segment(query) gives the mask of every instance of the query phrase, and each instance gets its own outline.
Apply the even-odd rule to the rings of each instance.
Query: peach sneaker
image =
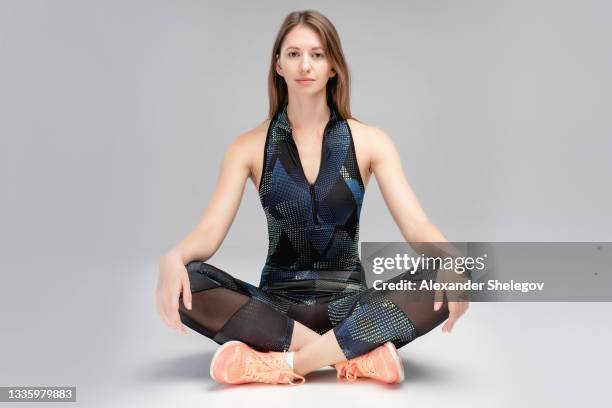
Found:
[[[260,383],[297,385],[305,383],[305,378],[295,373],[287,363],[283,352],[260,352],[239,341],[230,341],[223,344],[215,353],[211,362],[210,373],[211,377],[219,383],[228,384]],[[295,382],[296,378],[300,382]]]
[[[335,364],[338,378],[345,377],[350,382],[355,382],[358,377],[371,378],[387,383],[397,383],[404,380],[404,374],[403,363],[397,350],[392,342],[388,342],[383,345],[363,355]]]

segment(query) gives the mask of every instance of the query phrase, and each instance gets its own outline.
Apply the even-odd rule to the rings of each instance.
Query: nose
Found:
[[[300,67],[303,72],[306,72],[310,70],[311,66],[311,64],[307,55],[304,55],[300,63]]]

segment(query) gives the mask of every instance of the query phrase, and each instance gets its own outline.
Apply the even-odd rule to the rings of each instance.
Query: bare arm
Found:
[[[232,143],[227,150],[222,161],[220,175],[214,192],[196,228],[174,248],[161,257],[156,294],[156,308],[161,318],[166,325],[185,335],[187,332],[181,321],[178,310],[180,293],[182,292],[184,305],[190,311],[192,307],[192,299],[189,280],[186,265],[193,260],[207,260],[216,252],[226,235],[237,212],[244,190],[245,183],[250,173],[250,158],[249,154],[251,138],[248,133],[241,136]]]
[[[435,225],[430,222],[405,177],[398,152],[387,134],[380,129],[375,128],[372,137],[371,147],[372,153],[371,166],[381,190],[384,199],[394,219],[406,240],[412,245],[421,242],[448,242]],[[469,302],[465,301],[460,302],[448,301],[449,317],[443,326],[441,331],[450,333],[459,317],[465,313],[469,306]],[[436,291],[433,308],[436,312],[443,306],[443,296],[442,291]]]
[[[392,141],[384,131],[378,128],[372,128],[369,144],[372,153],[371,164],[372,171],[375,176],[386,204],[394,220],[398,226],[403,236],[409,243],[426,242],[447,242],[446,238],[442,234],[429,220],[407,180],[404,173],[399,155]]]
[[[220,173],[214,192],[195,229],[174,248],[170,252],[178,253],[185,265],[193,260],[207,260],[217,251],[226,236],[238,210],[244,191],[246,181],[250,173],[250,140],[249,135],[245,134],[236,139],[228,148],[222,161]]]

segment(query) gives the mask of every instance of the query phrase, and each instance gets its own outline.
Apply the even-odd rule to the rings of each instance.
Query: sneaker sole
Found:
[[[404,373],[403,364],[399,354],[392,342],[388,342],[384,344],[386,345],[385,346],[390,353],[396,364],[397,369],[400,374],[400,378],[397,382],[401,382],[403,381],[405,377]]]
[[[245,344],[241,342],[236,340],[234,340],[225,343],[218,348],[214,354],[211,362],[209,372],[210,370],[210,377],[215,381],[219,383],[225,383],[221,381],[219,381],[213,374],[213,368],[215,365],[217,358],[223,350],[233,343],[236,343]]]

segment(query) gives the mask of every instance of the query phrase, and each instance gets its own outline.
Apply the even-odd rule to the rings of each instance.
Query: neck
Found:
[[[290,94],[287,109],[287,117],[292,128],[297,131],[318,128],[326,125],[329,120],[331,113],[324,94],[323,97],[316,96],[310,97],[296,97],[292,98]]]

